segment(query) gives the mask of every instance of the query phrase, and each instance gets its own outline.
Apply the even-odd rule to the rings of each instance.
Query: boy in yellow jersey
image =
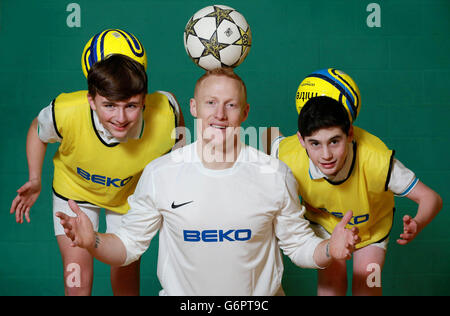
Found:
[[[347,111],[341,103],[325,95],[309,99],[300,111],[298,122],[298,133],[287,138],[279,137],[272,143],[272,155],[285,162],[291,169],[299,184],[299,194],[307,209],[305,217],[311,222],[316,234],[324,238],[330,234],[345,212],[353,210],[353,217],[348,224],[358,228],[361,241],[356,247],[353,258],[353,274],[352,287],[353,295],[382,295],[381,281],[377,284],[368,280],[369,275],[376,269],[381,272],[384,263],[387,245],[392,225],[394,208],[394,194],[407,197],[418,204],[418,212],[414,218],[406,214],[403,219],[404,230],[397,242],[402,245],[409,243],[434,217],[442,207],[442,201],[439,195],[417,179],[415,175],[394,158],[394,152],[388,149],[382,141],[364,130],[352,125]],[[318,295],[345,295],[347,288],[347,273],[345,260],[335,261],[326,269],[318,270]]]
[[[113,54],[93,64],[88,73],[88,90],[61,94],[33,120],[27,136],[27,155],[29,167],[29,181],[19,188],[18,193],[11,206],[11,213],[16,213],[16,221],[23,224],[23,216],[30,223],[30,209],[38,197],[41,190],[41,174],[47,143],[61,142],[54,157],[53,206],[53,213],[62,212],[73,215],[67,202],[70,199],[75,200],[90,219],[94,228],[98,229],[100,208],[104,208],[106,212],[107,232],[113,232],[120,224],[122,215],[128,212],[127,199],[134,191],[144,167],[152,160],[170,151],[175,144],[176,140],[172,133],[177,126],[184,125],[180,109],[173,95],[167,92],[160,91],[147,95],[147,77],[144,66],[140,63],[122,54]],[[55,234],[62,255],[66,295],[90,295],[92,287],[93,273],[93,257],[85,250],[71,246],[71,240],[65,236],[64,229],[60,224],[58,219],[54,217]],[[114,295],[139,295],[139,261],[124,267],[111,267],[111,283]],[[80,271],[79,279],[67,280],[68,276],[74,277],[73,271]]]

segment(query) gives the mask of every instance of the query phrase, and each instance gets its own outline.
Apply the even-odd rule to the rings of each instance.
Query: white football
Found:
[[[204,8],[195,13],[189,20],[184,31],[184,45],[187,53],[194,62],[199,66],[207,70],[223,67],[236,67],[241,64],[248,54],[250,49],[252,40],[250,27],[242,14],[230,7],[223,5],[213,5]]]

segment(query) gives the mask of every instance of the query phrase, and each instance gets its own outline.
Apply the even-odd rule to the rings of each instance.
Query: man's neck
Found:
[[[232,168],[234,164],[237,160],[239,156],[242,147],[242,143],[239,139],[235,138],[233,142],[229,142],[226,144],[214,145],[202,139],[197,142],[197,153],[204,167],[208,169],[220,170],[225,169]]]

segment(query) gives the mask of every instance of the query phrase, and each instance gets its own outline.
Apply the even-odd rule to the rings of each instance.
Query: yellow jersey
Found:
[[[356,248],[360,248],[385,239],[389,234],[392,227],[394,206],[394,194],[387,189],[394,152],[388,149],[380,139],[358,127],[354,126],[353,160],[351,169],[346,179],[342,181],[334,183],[324,178],[313,180],[309,174],[309,158],[306,151],[301,145],[296,135],[281,139],[278,150],[278,157],[290,167],[299,184],[299,194],[307,209],[305,217],[312,222],[320,224],[331,234],[335,226],[349,209],[353,211],[353,217],[348,224],[358,227],[361,241]]]
[[[143,129],[139,139],[130,139],[123,143],[107,144],[100,138],[94,125],[93,114],[87,99],[87,91],[60,94],[53,102],[53,113],[56,131],[62,139],[59,147],[53,159],[54,167],[53,189],[56,194],[66,199],[72,199],[79,202],[87,202],[124,215],[129,209],[127,199],[134,191],[142,171],[148,163],[170,151],[176,140],[171,137],[173,129],[177,127],[174,111],[166,96],[161,93],[154,93],[146,95],[145,106],[143,113]]]

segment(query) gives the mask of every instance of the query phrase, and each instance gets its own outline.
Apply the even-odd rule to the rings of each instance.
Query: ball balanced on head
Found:
[[[330,68],[326,69],[322,69],[314,72],[305,77],[298,87],[296,98],[296,105],[297,111],[299,114],[301,109],[308,100],[314,97],[321,96],[328,96],[342,103],[348,112],[350,120],[353,123],[356,119],[359,113],[361,105],[361,98],[359,88],[351,77],[342,71],[334,68]]]
[[[189,20],[184,31],[184,44],[186,51],[189,56],[197,65],[206,70],[209,70],[222,67],[236,67],[242,63],[248,54],[250,49],[252,40],[250,27],[242,14],[230,7],[222,5],[212,5],[204,8],[195,13]]]
[[[145,50],[143,46],[137,38],[133,34],[121,29],[107,29],[95,35],[88,41],[83,50],[81,62],[83,72],[86,77],[90,69],[96,62],[104,59],[113,54],[120,54],[125,55],[135,60],[144,66],[145,70],[147,67],[147,58]]]

